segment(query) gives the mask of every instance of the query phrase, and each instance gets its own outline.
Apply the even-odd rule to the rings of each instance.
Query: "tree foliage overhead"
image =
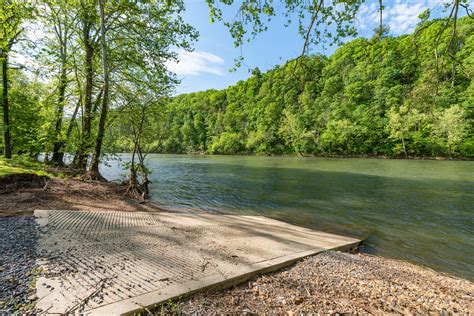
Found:
[[[246,153],[267,154],[338,155],[381,155],[393,157],[416,156],[474,156],[474,138],[472,126],[474,116],[474,24],[471,18],[462,18],[457,23],[457,49],[452,51],[453,56],[440,55],[435,59],[433,52],[448,47],[452,38],[449,32],[441,33],[446,21],[441,19],[422,22],[412,35],[368,39],[360,38],[341,46],[331,57],[316,55],[289,62],[263,74],[257,68],[250,78],[224,90],[211,90],[177,96],[169,100],[152,127],[161,143],[159,151],[176,153],[199,152],[222,154]],[[113,145],[124,150],[130,149],[123,143],[118,142]]]
[[[236,47],[241,47],[245,42],[249,42],[260,33],[267,31],[270,21],[277,15],[283,16],[286,20],[285,26],[297,22],[299,32],[304,41],[300,57],[305,56],[311,48],[322,44],[335,45],[341,45],[344,39],[353,38],[359,34],[356,26],[361,5],[369,1],[363,0],[247,0],[242,1],[226,0],[206,0],[210,11],[211,22],[220,21],[228,28]],[[456,41],[457,21],[462,13],[474,19],[474,13],[470,5],[470,0],[449,0],[443,2],[446,21],[441,33],[448,31],[448,25],[452,33],[452,39],[448,45],[451,48]],[[378,0],[377,13],[379,17],[379,25],[375,30],[376,38],[381,39],[388,33],[389,27],[383,23],[385,9],[384,0]],[[221,6],[236,8],[235,15],[224,15]],[[430,9],[428,9],[419,17],[425,21],[430,18]],[[236,67],[240,67],[244,59],[242,55],[235,59]]]

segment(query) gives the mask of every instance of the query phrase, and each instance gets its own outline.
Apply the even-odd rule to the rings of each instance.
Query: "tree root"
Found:
[[[138,187],[132,185],[128,185],[128,186],[124,194],[125,195],[130,197],[134,199],[142,199],[142,193]]]
[[[81,180],[86,181],[93,181],[108,182],[108,180],[103,177],[98,171],[88,171],[87,173],[82,176],[81,175]]]
[[[148,201],[148,197],[145,191],[143,190],[142,189],[140,185],[135,185],[129,184],[124,194],[124,196],[127,196],[135,200],[138,200],[140,204],[141,203],[144,203]]]

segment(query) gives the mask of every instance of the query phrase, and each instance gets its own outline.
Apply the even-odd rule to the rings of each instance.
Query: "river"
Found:
[[[394,160],[370,159],[339,159],[284,157],[163,155],[149,155],[148,164],[151,171],[151,196],[154,201],[174,209],[198,209],[211,212],[228,212],[242,214],[260,214],[301,226],[366,239],[365,252],[405,260],[474,280],[474,162],[464,161]],[[125,173],[117,160],[112,160],[101,167],[104,175],[110,180],[119,180]],[[130,155],[118,155],[124,161],[129,160]]]

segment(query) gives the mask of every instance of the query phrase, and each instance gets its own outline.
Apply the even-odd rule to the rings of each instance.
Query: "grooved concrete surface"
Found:
[[[45,272],[36,282],[38,301],[36,306],[40,313],[53,314],[88,314],[101,315],[130,313],[169,299],[213,287],[223,287],[247,280],[258,273],[276,270],[292,263],[301,258],[329,249],[347,249],[357,245],[359,240],[311,230],[259,216],[251,216],[169,213],[94,212],[57,210],[53,211],[36,210],[35,215],[41,231],[38,243],[39,263]]]

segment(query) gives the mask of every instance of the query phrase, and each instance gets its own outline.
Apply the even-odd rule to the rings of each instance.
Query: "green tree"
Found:
[[[9,84],[8,71],[9,73],[9,57],[14,45],[19,41],[20,37],[24,30],[23,24],[25,20],[31,16],[32,10],[31,6],[26,2],[14,0],[5,0],[0,7],[0,60],[2,64],[2,96],[3,118],[4,140],[4,154],[5,158],[11,158],[12,153],[11,150],[11,136],[10,132],[11,128],[10,123]]]
[[[414,131],[418,128],[423,117],[424,116],[415,109],[411,109],[407,106],[402,106],[399,108],[395,107],[391,108],[388,114],[388,119],[387,128],[389,132],[390,138],[397,140],[401,142],[401,146],[395,146],[393,150],[395,154],[403,153],[405,157],[408,157],[407,141],[412,137]]]
[[[69,12],[73,6],[67,1],[44,0],[40,11],[39,16],[46,30],[52,30],[53,36],[52,41],[49,37],[45,37],[46,43],[44,43],[47,48],[45,58],[51,60],[51,64],[57,64],[58,71],[57,78],[57,98],[52,135],[53,143],[53,154],[51,160],[55,165],[63,165],[64,151],[64,144],[65,140],[62,132],[64,109],[67,103],[66,90],[69,82],[68,73],[70,72],[69,49],[71,48],[69,42],[72,38],[72,29],[71,25],[74,24],[74,16],[71,22],[71,16]]]
[[[149,79],[151,74],[155,74],[163,81],[168,82],[170,77],[164,69],[164,61],[177,57],[175,53],[170,50],[171,45],[184,49],[190,49],[189,41],[196,37],[194,29],[183,21],[179,14],[184,8],[180,1],[162,2],[157,2],[149,0],[144,0],[137,2],[131,2],[99,0],[101,62],[102,66],[103,92],[96,140],[88,175],[91,179],[100,179],[99,166],[110,100],[110,80],[120,81]],[[137,73],[134,69],[139,69],[146,75],[135,78]],[[146,85],[157,81],[149,81],[142,84]]]
[[[470,128],[472,131],[472,122],[466,119],[466,115],[463,109],[459,105],[455,105],[436,114],[437,119],[433,127],[433,133],[436,140],[441,147],[446,150],[450,158],[456,151],[458,147],[465,139]]]
[[[286,146],[290,147],[292,152],[295,152],[301,155],[305,152],[306,143],[312,139],[313,133],[306,130],[301,121],[296,115],[285,109],[283,112],[283,116],[279,131]]]

